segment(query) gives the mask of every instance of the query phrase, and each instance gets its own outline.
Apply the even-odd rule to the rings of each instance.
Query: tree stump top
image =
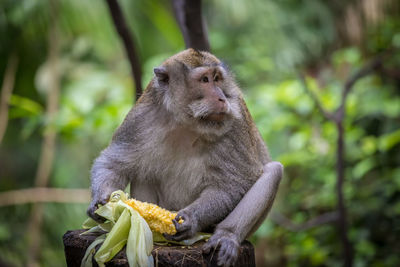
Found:
[[[217,261],[218,249],[206,255],[202,253],[202,247],[205,242],[201,241],[189,246],[172,245],[164,246],[154,245],[152,253],[154,260],[154,266],[162,267],[165,266],[181,266],[185,267],[210,266],[218,266]],[[67,266],[79,266],[88,246],[94,241],[97,236],[93,234],[83,235],[79,235],[86,230],[75,230],[71,231],[67,231],[63,236],[64,248],[66,258]],[[240,250],[240,254],[235,266],[246,267],[254,267],[255,265],[254,249],[251,243],[245,240],[241,245]],[[105,264],[108,266],[129,267],[124,247],[110,262]],[[93,260],[94,266],[97,266],[96,262]]]

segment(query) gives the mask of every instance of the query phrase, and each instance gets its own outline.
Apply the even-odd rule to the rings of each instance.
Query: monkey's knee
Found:
[[[272,176],[278,181],[276,182],[280,182],[281,178],[283,177],[284,167],[280,162],[276,161],[272,161],[264,165],[263,170],[264,170],[264,174],[268,174],[268,176]]]

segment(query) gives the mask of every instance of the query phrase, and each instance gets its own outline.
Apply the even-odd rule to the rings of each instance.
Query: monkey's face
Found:
[[[234,119],[240,117],[240,110],[239,100],[241,96],[240,92],[228,71],[221,65],[220,61],[208,62],[202,65],[193,67],[178,59],[172,61],[168,61],[160,67],[154,69],[157,80],[157,87],[163,94],[162,99],[162,103],[168,111],[172,113],[176,121],[189,127],[203,134],[209,134],[220,135],[228,131]]]

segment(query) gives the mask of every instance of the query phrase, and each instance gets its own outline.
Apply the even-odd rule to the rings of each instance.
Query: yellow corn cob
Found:
[[[151,230],[161,233],[165,233],[173,236],[176,232],[176,230],[172,220],[176,217],[177,213],[173,213],[154,204],[143,202],[133,199],[129,199],[124,202],[137,211],[147,222]],[[178,223],[182,223],[183,221],[181,218]]]

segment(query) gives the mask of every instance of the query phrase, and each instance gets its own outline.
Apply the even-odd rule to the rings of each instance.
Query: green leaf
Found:
[[[210,238],[211,236],[211,234],[209,233],[199,232],[195,234],[192,238],[180,241],[176,241],[168,240],[161,234],[157,232],[153,232],[153,239],[154,243],[156,243],[160,245],[174,244],[179,245],[188,246],[192,245],[197,242],[201,240],[206,240]]]
[[[134,265],[137,261],[137,252],[136,254],[137,248],[137,243],[136,241],[139,237],[139,224],[134,220],[135,216],[131,214],[131,226],[127,243],[126,252],[127,257],[129,265],[130,266],[134,266]]]
[[[28,98],[13,94],[10,98],[10,103],[11,105],[16,107],[22,111],[25,111],[23,112],[19,112],[18,114],[19,116],[30,115],[38,115],[42,113],[43,111],[43,107],[38,103]]]
[[[93,219],[89,217],[89,219],[88,217],[82,225],[83,229],[89,229],[98,225],[99,223],[94,220]]]
[[[102,245],[95,255],[95,259],[100,266],[105,266],[104,263],[110,260],[125,246],[131,225],[130,220],[130,212],[126,209],[125,209],[110,232]]]
[[[107,219],[105,223],[99,223],[89,218],[84,222],[83,227],[88,230],[82,234],[93,232],[104,231],[109,232],[100,248],[97,252],[94,257],[99,266],[105,266],[105,263],[112,259],[126,244],[127,246],[127,257],[130,266],[153,266],[153,260],[151,253],[153,245],[152,233],[146,221],[140,216],[138,212],[124,202],[129,197],[124,192],[119,190],[112,193],[108,203],[100,207],[95,213]],[[92,253],[92,248],[88,248],[85,255],[88,256],[82,262],[83,266],[87,266],[91,264],[89,257]]]
[[[356,164],[356,165],[353,169],[353,175],[356,179],[360,179],[361,178],[369,171],[375,166],[375,162],[373,158],[370,157],[363,160]]]
[[[379,146],[380,150],[385,151],[389,150],[390,149],[399,143],[400,143],[400,129],[398,130],[393,132],[385,135],[379,138]]]
[[[374,154],[377,148],[377,141],[375,137],[373,136],[368,136],[362,139],[362,141],[361,148],[364,153],[368,155]]]
[[[88,247],[84,256],[82,259],[81,263],[81,267],[91,267],[93,266],[92,261],[93,256],[95,253],[95,248],[97,245],[102,243],[105,239],[106,238],[106,234],[103,234],[95,239]]]

